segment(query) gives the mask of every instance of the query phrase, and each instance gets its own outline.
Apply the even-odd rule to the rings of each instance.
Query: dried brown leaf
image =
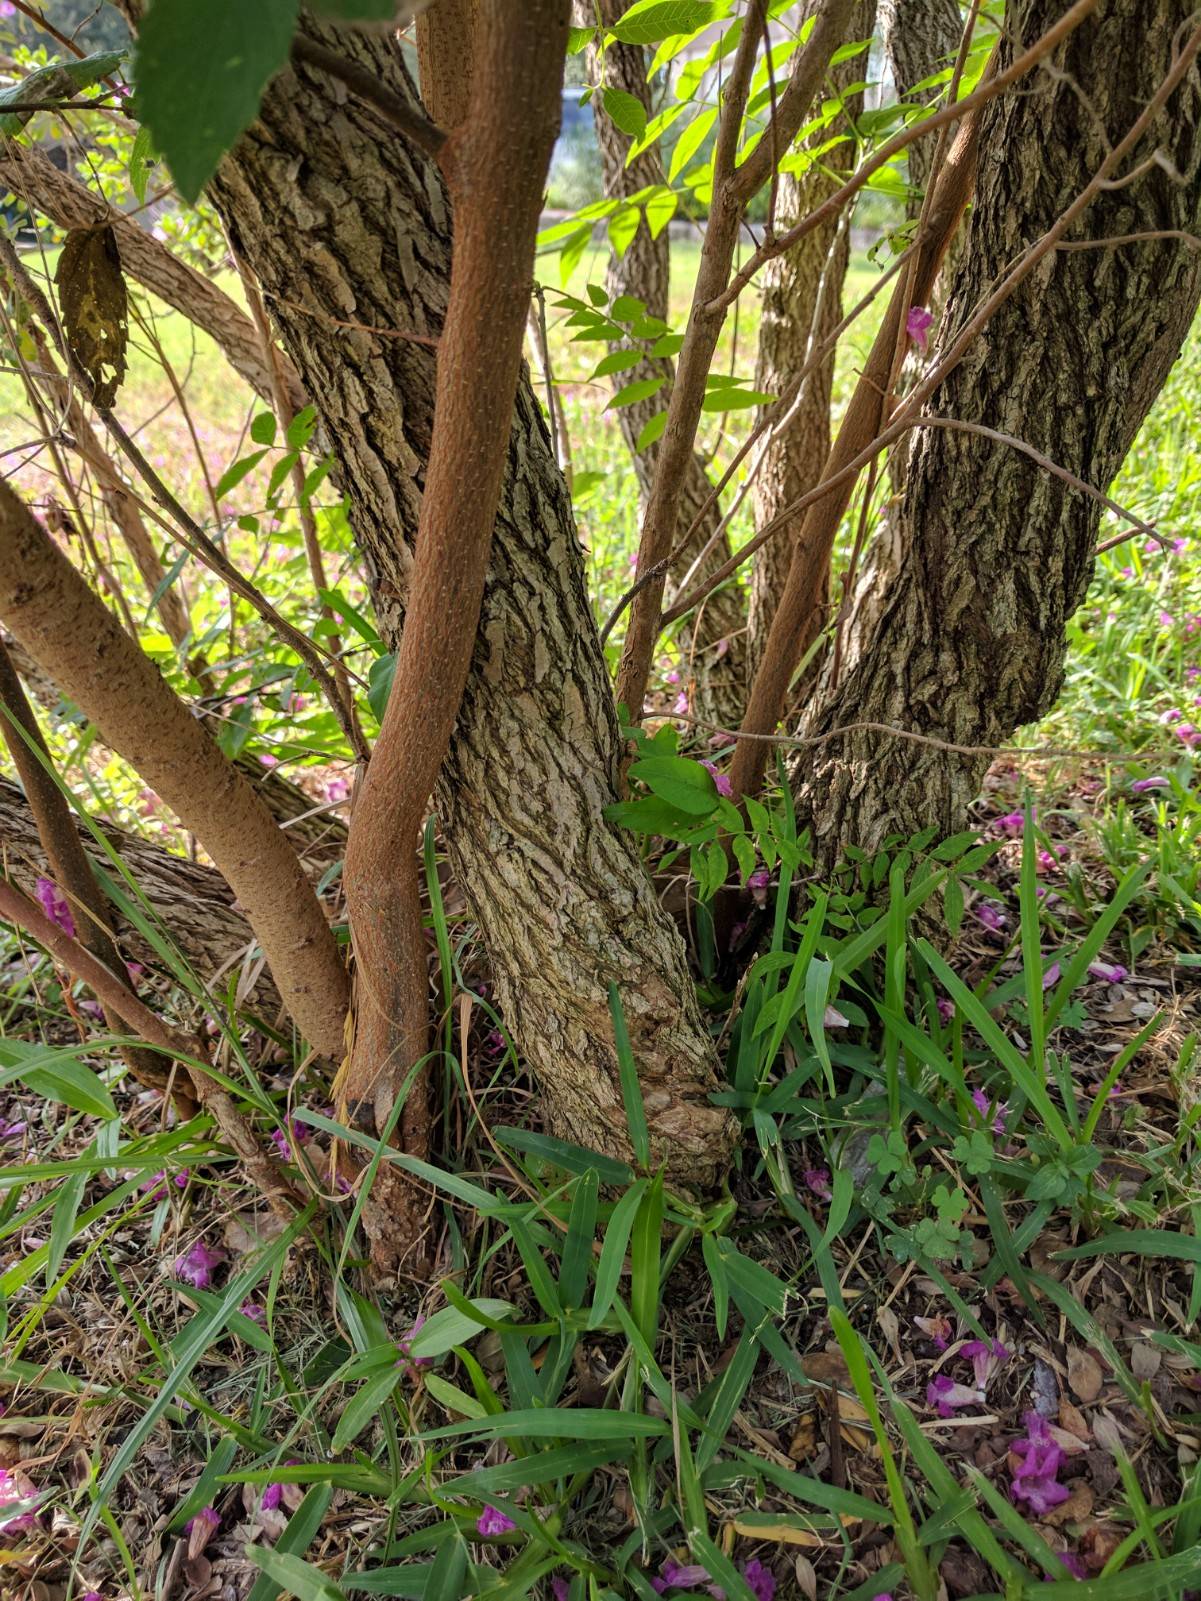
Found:
[[[1087,1403],[1095,1400],[1100,1391],[1104,1377],[1102,1368],[1093,1355],[1081,1347],[1069,1346],[1067,1353],[1069,1386],[1078,1399]]]
[[[55,273],[65,331],[70,351],[93,383],[95,404],[110,407],[125,375],[128,334],[128,299],[115,234],[109,225],[96,228],[71,230],[67,236]]]

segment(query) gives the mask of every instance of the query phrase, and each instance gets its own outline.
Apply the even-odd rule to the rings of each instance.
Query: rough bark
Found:
[[[678,633],[682,675],[694,714],[733,727],[740,720],[746,693],[746,604],[741,586],[734,582],[716,591],[695,618],[687,620]],[[669,321],[670,239],[666,227],[655,238],[643,213],[636,232],[623,254],[611,253],[605,280],[612,301],[624,294],[643,301],[650,316]],[[615,388],[646,379],[661,379],[664,385],[655,395],[616,410],[617,421],[634,467],[643,513],[649,498],[660,447],[658,441],[640,450],[637,443],[647,423],[667,405],[676,369],[671,358],[648,356],[615,378]],[[592,101],[606,199],[622,199],[666,181],[658,143],[652,145],[627,165],[626,158],[631,141],[607,115],[599,92]],[[648,59],[643,47],[612,40],[603,52],[595,41],[587,47],[590,78],[637,98],[649,116],[655,110],[646,74]],[[679,487],[677,536],[692,526],[711,496],[712,485],[701,456],[694,450],[686,463]],[[576,0],[576,21],[583,26],[615,23],[627,7],[624,0]],[[714,502],[698,523],[687,554],[681,558],[685,567],[714,534],[721,517],[720,505]],[[702,568],[702,576],[712,572],[730,553],[728,539],[722,538]]]
[[[317,877],[344,856],[348,827],[337,813],[322,811],[312,816],[319,803],[278,769],[264,766],[256,754],[243,752],[233,762],[258,793],[276,821],[280,823],[310,876]],[[52,717],[60,714],[64,696],[54,681],[12,635],[0,628],[0,644],[8,652],[29,693]],[[203,700],[195,704],[195,712],[202,718],[212,710]]]
[[[762,302],[755,388],[777,396],[842,320],[842,289],[849,258],[849,218],[831,217],[788,251],[767,264],[762,279]],[[836,351],[834,343],[806,381],[785,422],[772,431],[754,480],[755,527],[762,528],[817,484],[832,442],[830,412]],[[757,668],[779,596],[783,589],[802,519],[799,515],[794,524],[767,542],[755,556],[750,593],[748,649],[752,672]],[[855,163],[856,142],[851,136],[800,174],[786,173],[779,180],[776,211],[777,226],[788,229],[844,182]],[[865,75],[865,55],[831,66],[831,87],[840,95]],[[847,124],[862,111],[862,91],[846,100],[845,116],[813,137],[818,144],[848,131]],[[873,0],[862,0],[850,21],[850,37],[856,40],[871,36]],[[803,655],[824,620],[830,583],[827,567],[821,615],[815,615],[812,635],[801,642]]]
[[[820,706],[805,732],[819,734],[866,719],[966,745],[996,745],[1052,707],[1062,685],[1066,621],[1083,599],[1093,572],[1099,507],[1007,446],[942,428],[919,433],[901,513],[903,553],[875,631],[858,663]],[[1008,301],[930,402],[932,413],[1013,433],[1100,489],[1108,488],[1180,350],[1201,296],[1201,261],[1178,239],[1051,253]],[[1187,0],[1109,0],[1056,53],[1052,72],[1005,94],[989,107],[982,129],[976,199],[941,343],[949,344],[1002,269],[1061,215],[1134,122],[1170,68],[1174,35],[1195,15]],[[863,731],[838,737],[802,758],[799,806],[827,863],[846,842],[873,851],[890,832],[909,834],[930,824],[952,833],[976,792],[989,760]],[[1201,215],[1201,79],[1195,59],[1163,112],[1122,167],[1128,176],[1158,147],[1175,171],[1155,162],[1129,182],[1102,190],[1072,230],[1072,239],[1102,239],[1148,230],[1197,230]],[[1024,0],[1011,12],[1012,35],[1028,41],[1063,13],[1063,0]]]
[[[190,267],[130,218],[116,210],[72,175],[60,171],[40,150],[6,141],[0,156],[0,181],[34,209],[63,229],[84,229],[108,223],[114,230],[124,271],[211,336],[237,372],[270,404],[273,395],[271,375],[253,322],[213,280]],[[294,411],[308,403],[292,366],[285,361],[284,382]]]
[[[349,996],[347,978],[331,931],[296,856],[263,803],[90,589],[11,489],[0,484],[0,613],[11,632],[97,725],[105,738],[164,799],[187,829],[196,834],[243,905],[261,943],[289,1012],[309,1043],[323,1055],[340,1058]]]
[[[547,1118],[557,1131],[602,1151],[629,1153],[606,990],[615,981],[626,1004],[657,1150],[678,1180],[711,1180],[725,1164],[734,1130],[730,1118],[707,1100],[717,1083],[715,1054],[699,1014],[680,938],[658,903],[631,841],[604,821],[603,810],[615,798],[620,747],[612,697],[585,591],[583,564],[567,497],[533,391],[520,381],[472,671],[436,797],[453,867],[489,949],[500,1004],[545,1095]],[[259,120],[222,165],[212,191],[242,257],[256,274],[307,389],[321,397],[323,418],[367,569],[381,634],[394,647],[401,635],[419,501],[433,421],[434,359],[424,340],[439,334],[446,309],[451,217],[442,180],[433,164],[330,78],[301,66],[269,87]],[[386,38],[307,24],[314,37],[352,57],[399,95],[416,98],[399,53]]]
[[[172,855],[145,839],[100,821],[99,825],[131,874],[164,935],[173,940],[201,982],[223,990],[230,972],[239,973],[239,995],[264,1014],[273,1015],[280,1009],[279,996],[269,971],[264,967],[249,922],[233,902],[228,886],[215,869]],[[28,800],[19,785],[0,776],[0,852],[4,873],[28,895],[35,895],[37,877],[49,876],[50,868]],[[137,928],[113,908],[109,923],[126,957],[148,967],[161,965],[161,956]],[[92,868],[114,877],[112,863],[77,816],[73,824]]]

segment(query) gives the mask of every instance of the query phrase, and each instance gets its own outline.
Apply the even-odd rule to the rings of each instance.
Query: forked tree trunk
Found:
[[[612,697],[584,587],[583,564],[567,496],[529,382],[522,378],[473,669],[436,798],[453,865],[491,956],[499,1002],[544,1093],[549,1122],[559,1133],[603,1151],[629,1152],[606,989],[614,981],[626,1006],[656,1148],[678,1179],[711,1180],[728,1158],[733,1122],[707,1100],[717,1083],[715,1054],[698,1010],[679,935],[658,904],[631,840],[604,821],[603,810],[615,797],[620,747]],[[340,85],[307,66],[281,74],[266,93],[260,118],[224,163],[211,190],[241,257],[255,273],[306,388],[317,397],[365,562],[381,632],[391,647],[399,638],[433,410],[433,351],[446,306],[451,216],[436,167]],[[397,49],[383,37],[305,23],[316,38],[366,67],[406,100],[416,96]]]
[[[746,602],[740,585],[731,582],[712,594],[696,617],[682,624],[678,634],[681,652],[680,671],[694,715],[727,726],[737,726],[746,700]],[[654,237],[644,213],[625,252],[610,255],[605,285],[612,301],[623,295],[643,301],[650,316],[669,321],[670,241],[667,227]],[[670,357],[647,357],[612,380],[616,389],[646,379],[662,379],[662,388],[652,396],[616,410],[624,442],[631,455],[643,511],[651,489],[659,447],[657,441],[639,450],[638,441],[647,423],[667,406],[675,366]],[[601,161],[605,199],[622,199],[665,182],[659,144],[654,144],[627,165],[630,136],[620,130],[606,112],[600,92],[591,101]],[[595,41],[587,48],[590,76],[637,99],[649,116],[654,111],[644,47],[613,40],[602,54]],[[680,535],[701,517],[689,547],[692,556],[708,543],[721,519],[721,506],[715,502],[701,515],[713,487],[700,454],[693,452],[681,482],[678,509]],[[581,25],[614,24],[628,7],[623,0],[576,0],[576,19]],[[724,537],[707,559],[701,575],[715,570],[731,553]],[[683,557],[676,571],[687,570],[692,558]]]
[[[762,278],[762,303],[755,388],[779,396],[832,334],[842,317],[842,292],[850,251],[850,215],[832,217],[766,266]],[[773,430],[754,481],[755,526],[761,529],[816,485],[828,456],[831,442],[831,405],[836,349],[834,342],[807,379],[784,421]],[[840,186],[854,166],[857,146],[847,127],[863,111],[862,91],[846,98],[844,117],[815,134],[810,142],[819,146],[839,134],[845,138],[802,173],[785,172],[778,181],[776,228],[781,233],[808,214]],[[788,572],[803,516],[798,515],[793,526],[769,539],[756,554],[751,583],[748,651],[752,673],[757,666]],[[866,76],[867,51],[831,67],[832,87],[841,94]],[[875,0],[862,0],[851,21],[850,38],[857,41],[871,36]]]
[[[867,719],[965,745],[997,745],[1051,708],[1062,686],[1066,621],[1085,596],[1093,570],[1100,507],[1004,444],[942,428],[927,428],[914,451],[901,516],[903,553],[878,620],[855,666],[820,705],[805,732],[819,734]],[[1201,254],[1177,238],[1053,252],[995,315],[984,335],[933,398],[932,414],[991,426],[1022,439],[1100,489],[1108,488],[1178,354],[1201,295]],[[1056,68],[990,104],[982,128],[975,207],[948,309],[944,342],[952,337],[1007,265],[1059,217],[1131,126],[1168,72],[1178,31],[1197,19],[1189,0],[1105,0],[1052,58]],[[892,831],[908,835],[932,823],[948,834],[958,827],[988,765],[987,756],[966,756],[862,730],[833,739],[800,758],[798,799],[827,864],[847,842],[871,851]],[[1164,155],[1131,181],[1104,190],[1070,231],[1073,239],[1105,240],[1145,230],[1197,230],[1201,214],[1201,83],[1195,58],[1165,109],[1115,177],[1128,177],[1158,149]],[[1065,12],[1065,0],[1023,0],[1010,10],[1010,36],[1027,43]]]

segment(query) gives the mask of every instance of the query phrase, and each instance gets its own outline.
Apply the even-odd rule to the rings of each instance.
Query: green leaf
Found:
[[[594,378],[606,376],[631,369],[644,360],[643,353],[633,350],[617,350],[601,359],[592,373]]]
[[[252,420],[249,431],[251,439],[257,444],[265,446],[271,446],[275,440],[277,428],[277,420],[273,412],[264,412],[256,415]]]
[[[653,4],[633,9],[633,14],[624,16],[611,29],[612,36],[623,43],[639,45],[656,44],[667,38],[696,32],[727,13],[730,7],[721,0],[657,0]]]
[[[672,154],[669,171],[669,181],[673,181],[689,165],[716,121],[717,113],[716,108],[710,108],[701,112],[687,125],[676,144]]]
[[[604,1241],[597,1265],[594,1295],[588,1322],[589,1329],[596,1329],[604,1322],[614,1298],[623,1268],[625,1253],[633,1223],[649,1181],[640,1179],[616,1202],[604,1237]]]
[[[13,138],[20,133],[32,114],[28,112],[3,113],[5,106],[39,100],[73,98],[78,91],[93,86],[114,73],[123,63],[125,51],[96,53],[67,63],[54,63],[35,70],[0,94],[0,135]]]
[[[219,501],[232,489],[244,480],[262,460],[267,453],[266,449],[260,449],[232,463],[218,481],[213,492],[215,498]]]
[[[244,1548],[246,1557],[283,1590],[296,1597],[298,1601],[346,1601],[345,1592],[319,1569],[296,1555],[251,1542]]]
[[[656,394],[663,386],[666,380],[662,377],[655,377],[635,381],[619,390],[612,398],[607,409],[616,409],[640,402]]]
[[[1109,1254],[1119,1255],[1124,1254],[1201,1262],[1201,1238],[1175,1231],[1134,1229],[1116,1231],[1095,1239],[1051,1253],[1055,1260],[1071,1260]]]
[[[257,114],[262,95],[270,78],[286,63],[298,15],[298,0],[260,0],[253,6],[242,0],[153,0],[140,27],[136,58],[139,109],[158,148],[163,152],[184,200],[194,203],[224,155]]]
[[[332,1450],[336,1453],[343,1451],[378,1415],[397,1384],[403,1377],[402,1369],[394,1365],[370,1377],[356,1392],[347,1404],[340,1416],[332,1438]]]
[[[606,87],[602,96],[605,112],[619,130],[634,138],[645,132],[647,118],[646,108],[636,96],[622,90]]]
[[[508,1436],[529,1438],[592,1439],[629,1438],[633,1436],[660,1437],[670,1432],[667,1420],[639,1413],[595,1408],[560,1408],[538,1407],[507,1412],[485,1420],[469,1419],[423,1432],[413,1438],[426,1442],[465,1436],[486,1440],[502,1439]]]
[[[394,677],[396,660],[392,652],[378,658],[371,664],[368,674],[368,703],[377,720],[382,723]]]
[[[734,385],[726,385],[707,394],[702,403],[702,410],[707,413],[714,413],[771,403],[777,398],[775,395]]]
[[[429,1317],[420,1330],[408,1339],[411,1356],[419,1358],[429,1358],[443,1355],[455,1347],[483,1333],[488,1324],[471,1318],[467,1313],[449,1305]],[[483,1314],[483,1318],[495,1321],[514,1311],[509,1302],[497,1299],[481,1298],[466,1303]]]
[[[154,148],[148,127],[142,126],[138,130],[131,149],[128,166],[130,185],[140,205],[145,203],[149,176],[149,163],[154,155]]]
[[[647,449],[661,437],[667,421],[667,411],[662,411],[651,417],[640,432],[635,444],[636,451],[641,452]]]
[[[483,1469],[444,1482],[438,1487],[441,1495],[480,1498],[500,1492],[548,1483],[560,1477],[584,1472],[612,1462],[625,1460],[632,1452],[634,1440],[628,1438],[617,1442],[610,1441],[562,1446]]]
[[[116,1107],[110,1092],[94,1071],[67,1051],[9,1039],[0,1048],[0,1062],[6,1070],[0,1076],[0,1084],[19,1080],[35,1093],[96,1118],[110,1119],[116,1116]]]
[[[594,36],[596,31],[595,27],[570,27],[569,32],[567,50],[568,55],[578,55],[583,51]]]
[[[708,816],[714,811],[718,798],[714,778],[701,763],[679,756],[656,756],[642,758],[631,764],[630,774],[646,785],[654,795],[692,816]]]
[[[617,985],[611,982],[608,990],[609,1004],[613,1026],[623,1100],[635,1159],[643,1169],[650,1164],[650,1138],[637,1069]]]

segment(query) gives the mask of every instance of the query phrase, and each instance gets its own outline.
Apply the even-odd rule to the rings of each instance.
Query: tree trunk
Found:
[[[605,822],[603,810],[615,798],[620,745],[611,692],[584,588],[583,563],[568,500],[528,378],[522,377],[472,672],[436,797],[453,867],[489,949],[500,1004],[545,1095],[548,1121],[561,1134],[603,1151],[629,1153],[607,997],[608,982],[616,982],[626,1006],[656,1148],[677,1180],[710,1181],[729,1157],[733,1121],[707,1100],[717,1085],[716,1056],[700,1016],[679,935],[657,902],[632,841]],[[428,343],[440,333],[446,302],[450,241],[448,202],[437,168],[337,83],[304,65],[277,77],[264,98],[260,119],[222,165],[212,191],[243,260],[254,270],[307,389],[321,397],[323,418],[366,565],[381,633],[392,648],[399,640],[433,412],[434,360]],[[396,95],[416,100],[397,48],[385,37],[305,23],[313,37],[375,73]]]
[[[766,266],[762,276],[763,292],[755,389],[778,396],[842,319],[842,286],[849,259],[850,216],[832,217]],[[760,529],[816,485],[831,446],[831,405],[836,349],[835,343],[809,376],[785,420],[772,431],[754,482],[755,527]],[[787,575],[803,515],[768,541],[755,556],[751,587],[748,648],[752,673],[757,666]],[[807,215],[843,183],[855,164],[857,145],[853,137],[829,150],[805,172],[781,174],[777,191],[776,226],[782,232]],[[866,52],[831,67],[832,86],[840,94],[866,74]],[[861,91],[846,100],[846,116],[815,134],[809,143],[821,144],[840,133],[862,112],[863,96]],[[871,0],[863,0],[851,21],[850,39],[870,37],[873,21]]]
[[[939,92],[933,88],[920,93],[916,87],[953,64],[962,33],[963,19],[957,0],[877,0],[881,40],[898,101],[931,99]],[[906,207],[909,217],[917,217],[927,184],[935,146],[931,139],[919,139],[908,146],[906,156],[912,193]]]
[[[130,872],[161,931],[176,944],[200,980],[223,990],[230,972],[239,973],[239,995],[266,1016],[273,1017],[281,1010],[278,991],[256,948],[255,938],[246,917],[234,906],[229,888],[215,869],[174,856],[146,840],[100,822],[100,826]],[[4,873],[27,895],[34,896],[38,877],[48,876],[48,862],[29,803],[18,785],[0,776],[0,849]],[[135,925],[113,909],[110,926],[128,958],[149,967],[161,966],[161,956]],[[92,867],[115,879],[113,865],[78,817],[75,826]]]
[[[746,605],[742,589],[736,582],[722,586],[678,632],[681,678],[696,716],[728,726],[737,726],[746,700]],[[624,295],[643,301],[649,316],[669,321],[670,243],[667,227],[653,237],[644,212],[624,254],[611,253],[605,285],[612,301]],[[669,357],[647,357],[615,378],[615,388],[650,378],[663,379],[663,387],[649,398],[618,408],[616,414],[638,481],[640,506],[645,512],[659,451],[658,441],[640,450],[637,442],[648,421],[667,406],[675,365]],[[606,199],[623,199],[666,181],[658,143],[625,164],[630,140],[607,115],[599,91],[592,101]],[[604,83],[636,98],[649,115],[655,110],[646,74],[647,56],[643,47],[612,40],[603,53],[594,41],[587,49],[591,80]],[[712,485],[700,454],[693,452],[680,487],[678,517],[681,536],[694,523],[711,494]],[[710,540],[722,517],[716,500],[702,516],[679,570]],[[627,7],[624,0],[599,0],[600,23],[611,26]],[[701,577],[715,570],[730,554],[728,539],[723,538],[707,559]],[[597,22],[597,0],[577,0],[577,21],[586,26]]]
[[[963,745],[993,746],[1050,710],[1062,686],[1066,621],[1084,598],[1093,570],[1100,507],[1010,447],[948,429],[928,428],[919,432],[900,517],[901,557],[870,638],[854,667],[822,701],[804,732],[816,735],[866,719]],[[1179,352],[1201,296],[1201,258],[1179,239],[1160,239],[1051,253],[997,312],[983,335],[933,398],[929,413],[1013,433],[1100,489],[1108,488]],[[1106,0],[1053,57],[1054,68],[991,103],[982,128],[975,206],[942,337],[948,343],[1008,264],[1060,216],[1137,118],[1173,62],[1173,39],[1193,14],[1188,0]],[[989,757],[948,752],[900,738],[861,731],[833,739],[800,758],[798,801],[826,865],[849,843],[872,852],[889,833],[910,834],[932,824],[954,832],[979,787]],[[1127,177],[1158,147],[1169,158],[1117,187],[1105,187],[1072,230],[1071,238],[1103,240],[1145,230],[1197,230],[1201,211],[1201,83],[1196,60],[1118,176]],[[1024,0],[1011,11],[1008,38],[1029,41],[1066,11],[1064,0]]]

